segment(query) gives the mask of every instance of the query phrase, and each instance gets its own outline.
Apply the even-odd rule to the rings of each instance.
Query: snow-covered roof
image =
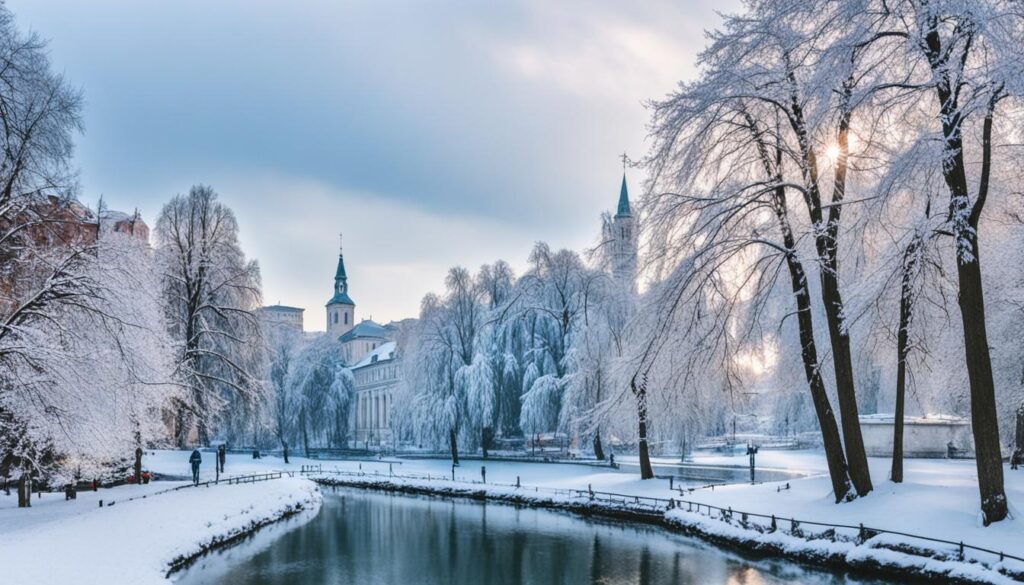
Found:
[[[345,342],[360,338],[375,338],[386,339],[388,336],[388,331],[381,325],[371,320],[364,320],[340,337],[340,341]]]
[[[282,305],[280,304],[274,304],[276,305],[265,306],[261,308],[265,311],[294,312],[302,312],[305,310],[302,308]]]
[[[375,349],[368,354],[351,368],[353,370],[373,364],[391,360],[395,358],[396,342],[386,342]]]
[[[954,415],[940,414],[927,414],[923,416],[904,416],[904,424],[909,425],[969,425],[970,421],[965,418]],[[892,413],[879,413],[881,414],[861,415],[859,417],[861,424],[894,424],[895,415]]]

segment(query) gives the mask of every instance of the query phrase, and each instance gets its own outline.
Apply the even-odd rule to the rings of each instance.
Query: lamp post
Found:
[[[755,457],[758,451],[758,447],[749,443],[748,444],[747,449],[747,453],[749,457],[750,479],[751,483],[754,483],[755,479]]]

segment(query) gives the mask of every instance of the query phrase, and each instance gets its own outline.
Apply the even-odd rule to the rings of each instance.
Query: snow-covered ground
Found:
[[[587,465],[481,461],[466,461],[454,471],[460,484],[481,482],[481,467],[486,467],[486,482],[535,487],[604,491],[630,495],[683,499],[748,512],[777,515],[783,528],[789,528],[788,518],[893,530],[970,544],[1024,557],[1024,526],[1017,506],[1024,501],[1024,471],[1005,471],[1012,518],[989,527],[981,526],[974,464],[973,460],[907,460],[903,485],[886,481],[890,460],[871,458],[875,493],[847,504],[833,504],[822,454],[811,451],[762,451],[758,456],[758,467],[799,470],[813,475],[803,479],[753,485],[742,484],[683,492],[670,490],[667,479],[641,481],[635,472]],[[287,478],[254,484],[192,489],[127,502],[128,498],[172,487],[182,482],[166,481],[81,493],[77,501],[65,502],[60,494],[46,494],[28,510],[15,509],[15,496],[0,496],[0,564],[18,582],[77,582],[141,582],[161,576],[171,560],[196,549],[216,536],[231,533],[258,517],[271,516],[298,502],[314,502],[312,483]],[[273,455],[255,461],[249,455],[229,454],[224,477],[276,470],[298,472],[303,466],[320,465],[325,469],[364,473],[371,476],[408,475],[429,476],[435,485],[451,485],[451,462],[439,459],[322,461],[293,457],[288,465]],[[189,476],[188,451],[146,452],[144,467],[165,476]],[[744,466],[747,457],[697,456],[694,463]],[[214,478],[213,453],[203,453],[202,480]],[[40,561],[49,555],[63,559],[59,567]],[[119,502],[113,507],[98,508],[97,499]],[[106,578],[122,571],[139,579]]]
[[[141,486],[125,486],[93,492],[81,492],[76,500],[65,501],[63,495],[45,493],[41,499],[33,498],[32,509],[17,509],[15,496],[0,496],[0,571],[4,583],[70,584],[163,583],[170,564],[177,559],[194,555],[213,542],[244,533],[253,527],[299,510],[314,511],[320,506],[320,494],[316,485],[307,479],[285,478],[253,484],[225,485],[154,494],[178,483],[156,482]],[[145,499],[127,500],[148,493]],[[100,498],[108,505],[98,507]]]

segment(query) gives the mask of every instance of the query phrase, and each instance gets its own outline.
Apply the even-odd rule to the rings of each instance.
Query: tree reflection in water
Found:
[[[749,585],[795,583],[840,585],[849,582],[844,576],[809,570],[799,565],[781,561],[749,559],[662,529],[619,521],[584,519],[571,514],[502,505],[351,490],[326,491],[322,510],[314,517],[298,518],[264,530],[239,545],[206,556],[173,579],[181,585],[271,585],[299,583],[412,584],[574,585],[584,583],[607,585]]]

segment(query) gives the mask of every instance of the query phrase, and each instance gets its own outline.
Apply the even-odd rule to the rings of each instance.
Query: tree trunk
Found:
[[[778,144],[774,148],[774,160],[754,119],[748,115],[746,121],[757,144],[766,178],[779,184],[773,191],[772,207],[776,217],[786,255],[786,261],[791,280],[791,287],[797,307],[797,320],[803,365],[821,433],[834,496],[837,503],[846,498],[850,489],[849,472],[833,411],[821,376],[816,347],[808,281],[802,263],[796,253],[796,243],[788,217],[786,187],[782,186],[783,150]],[[817,212],[820,220],[820,205]],[[806,143],[806,136],[801,141]]]
[[[1005,519],[1009,511],[1005,493],[994,384],[985,319],[983,287],[981,272],[978,225],[987,195],[991,160],[991,138],[993,117],[998,99],[998,91],[993,94],[989,102],[983,127],[981,176],[976,201],[971,205],[965,164],[962,132],[965,114],[958,104],[960,82],[946,57],[937,17],[932,17],[922,47],[937,80],[936,87],[944,138],[944,157],[942,169],[950,194],[950,219],[952,224],[957,265],[959,292],[958,298],[964,334],[966,360],[971,394],[971,413],[981,505],[985,525]]]
[[[822,436],[826,457],[836,502],[842,501],[848,494],[851,486],[839,431],[820,371],[815,344],[809,294],[802,266],[791,253],[789,262],[793,293],[797,301],[797,316],[802,357],[805,373]]]
[[[304,406],[300,411],[299,416],[299,422],[300,426],[305,458],[309,458],[309,445],[307,423],[307,414]]]
[[[194,411],[193,413],[195,421],[197,434],[197,440],[200,445],[209,445],[209,435],[206,402],[200,389],[194,389]]]
[[[453,465],[459,465],[459,461],[457,445],[457,433],[453,428],[449,433],[449,438],[451,453],[452,461]]]
[[[909,350],[909,328],[912,314],[913,296],[912,280],[916,262],[916,252],[920,242],[915,238],[907,248],[904,255],[901,288],[900,309],[897,342],[897,373],[896,396],[894,416],[894,435],[891,474],[891,480],[896,483],[903,483],[903,448],[906,381],[906,363]]]
[[[606,459],[605,453],[604,453],[599,430],[598,429],[595,433],[593,440],[593,448],[596,459],[603,461]]]
[[[647,417],[646,388],[644,382],[638,386],[634,380],[632,383],[632,389],[637,401],[639,448],[639,459],[641,479],[645,480],[654,478],[654,475],[650,460],[647,436]]]
[[[1024,405],[1023,405],[1016,410],[1016,416],[1015,448],[1019,449],[1024,449]]]
[[[24,508],[31,507],[31,502],[32,480],[28,471],[23,471],[23,472],[18,481],[18,486],[17,490],[18,494],[18,508]]]
[[[481,442],[482,454],[484,459],[488,459],[488,450],[492,434],[492,431],[490,427],[484,427],[482,430]]]
[[[836,393],[839,404],[843,439],[850,478],[859,496],[865,496],[873,489],[868,462],[860,425],[854,378],[850,340],[844,315],[844,308],[836,272],[839,268],[834,257],[830,266],[826,265],[822,269],[822,293],[832,348],[836,385]]]
[[[141,447],[137,447],[135,451],[134,471],[135,481],[137,485],[142,485],[142,460],[143,452]]]
[[[795,242],[788,219],[784,187],[778,187],[775,192],[774,208],[787,252],[786,260],[791,280],[791,286],[797,307],[797,320],[803,365],[821,433],[834,495],[837,503],[846,498],[851,486],[845,457],[839,431],[820,371],[816,347],[810,296],[806,275],[802,263],[796,255]]]
[[[175,446],[179,449],[184,449],[187,444],[190,418],[184,406],[179,405],[175,414],[174,431]]]
[[[971,241],[975,261],[958,262],[959,301],[965,338],[966,360],[971,389],[971,412],[981,504],[985,525],[1005,519],[1008,511],[1005,493],[994,383],[987,337],[980,265],[976,235],[966,233],[961,236]]]
[[[898,358],[896,395],[894,415],[894,431],[891,474],[891,481],[902,484],[903,478],[903,451],[905,395],[906,375],[906,336],[903,318],[903,304],[901,300],[901,311],[900,330],[898,334]]]
[[[289,450],[288,445],[287,443],[282,441],[283,449],[284,464],[288,464],[289,462]]]
[[[849,337],[838,279],[838,231],[841,217],[842,201],[845,195],[850,114],[848,107],[852,85],[844,85],[842,113],[839,122],[837,137],[839,152],[833,185],[832,205],[828,208],[828,217],[826,222],[823,212],[818,182],[818,168],[816,154],[810,142],[800,100],[795,87],[795,74],[790,69],[789,78],[792,84],[790,124],[798,140],[803,161],[803,177],[807,190],[804,196],[811,222],[815,227],[815,244],[821,267],[821,295],[825,307],[831,345],[847,466],[847,473],[859,495],[865,495],[873,489],[860,427]],[[776,172],[781,176],[781,161],[776,164]]]

